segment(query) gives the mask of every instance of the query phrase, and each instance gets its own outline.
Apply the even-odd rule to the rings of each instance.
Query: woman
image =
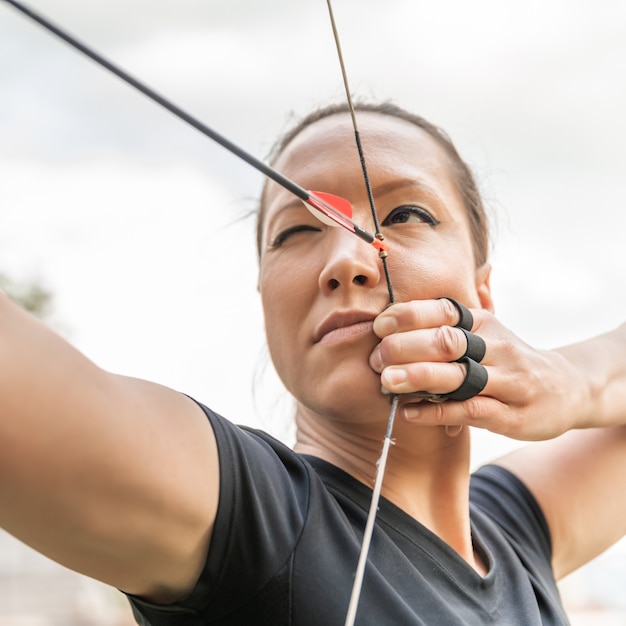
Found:
[[[66,565],[126,591],[141,624],[342,624],[345,616],[375,471],[387,422],[390,392],[402,397],[357,618],[358,624],[566,624],[555,582],[618,540],[626,530],[626,505],[620,496],[626,487],[626,328],[558,351],[535,351],[513,336],[492,315],[485,217],[471,174],[445,136],[433,126],[392,106],[361,107],[359,123],[382,231],[389,248],[389,267],[397,302],[388,308],[389,296],[377,252],[346,231],[324,225],[288,193],[271,182],[264,189],[259,220],[259,289],[265,313],[267,340],[276,369],[296,402],[297,441],[294,453],[262,433],[240,429],[185,396],[153,384],[104,372],[6,300],[2,300],[2,387],[0,395],[0,524],[19,538]],[[341,107],[316,112],[285,138],[273,162],[277,169],[303,186],[345,197],[353,204],[355,223],[372,222],[349,116]],[[468,424],[538,443],[516,452],[479,471],[470,484]],[[424,391],[441,397],[463,387],[469,365],[489,377],[465,399],[432,404],[413,394]],[[470,345],[472,358],[461,362]],[[474,350],[484,343],[484,357]]]

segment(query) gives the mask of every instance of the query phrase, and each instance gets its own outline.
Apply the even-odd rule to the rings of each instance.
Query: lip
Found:
[[[314,343],[326,343],[343,341],[361,336],[368,333],[372,333],[373,321],[377,317],[378,313],[362,311],[346,311],[344,312],[335,312],[323,321],[317,329],[314,335]]]

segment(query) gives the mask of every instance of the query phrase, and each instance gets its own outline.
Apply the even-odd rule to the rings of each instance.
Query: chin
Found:
[[[367,423],[384,419],[388,416],[390,405],[388,397],[382,394],[380,375],[372,370],[361,353],[354,358],[345,358],[334,360],[325,359],[305,362],[301,367],[283,382],[297,402],[310,411],[334,421]]]
[[[358,390],[352,393],[345,389],[339,389],[325,398],[318,395],[310,402],[304,403],[311,410],[324,418],[337,422],[360,424],[386,424],[388,418],[391,405],[387,397],[380,392],[380,387],[371,391],[364,391],[361,384]]]

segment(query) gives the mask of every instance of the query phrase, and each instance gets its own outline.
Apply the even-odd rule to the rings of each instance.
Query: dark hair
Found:
[[[487,260],[489,249],[489,225],[487,216],[475,178],[470,168],[460,156],[448,135],[443,130],[420,116],[414,114],[391,102],[375,103],[358,102],[354,104],[356,112],[372,112],[404,120],[417,126],[429,134],[443,149],[449,159],[454,180],[467,210],[472,238],[476,267],[482,266]],[[273,163],[284,150],[303,130],[316,122],[336,114],[350,113],[347,102],[325,106],[315,110],[302,119],[276,142],[269,155],[270,163]],[[257,246],[260,255],[264,196],[267,182],[262,192],[257,221]]]

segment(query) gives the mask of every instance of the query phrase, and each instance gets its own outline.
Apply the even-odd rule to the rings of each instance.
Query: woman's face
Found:
[[[268,347],[278,373],[301,407],[333,419],[371,421],[387,417],[388,402],[380,392],[380,377],[368,365],[368,357],[378,341],[372,330],[373,319],[389,304],[389,297],[381,262],[375,249],[344,229],[327,226],[318,221],[296,197],[272,182],[265,192],[259,284],[264,311]],[[397,302],[450,296],[470,306],[480,307],[488,290],[488,269],[475,267],[471,238],[465,210],[450,173],[447,155],[425,131],[404,120],[370,112],[359,115],[360,133],[382,232],[389,247],[388,264]],[[306,189],[335,194],[352,202],[354,222],[373,233],[374,227],[349,115],[339,113],[308,126],[287,147],[274,164],[277,169]]]

